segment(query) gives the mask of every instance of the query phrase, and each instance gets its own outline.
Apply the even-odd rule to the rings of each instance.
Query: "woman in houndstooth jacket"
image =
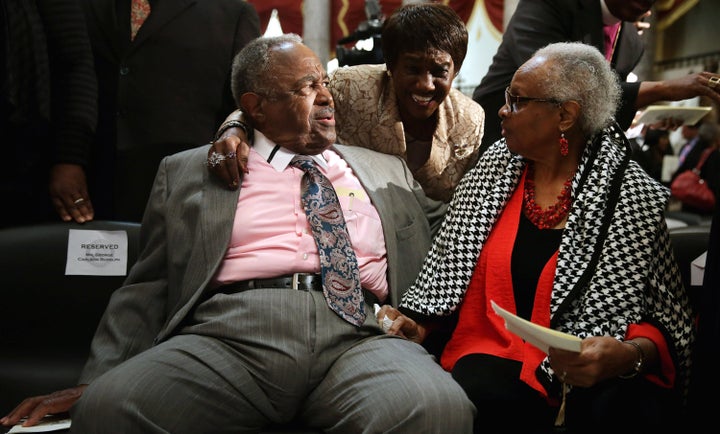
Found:
[[[612,118],[620,94],[617,79],[597,49],[580,43],[556,43],[541,49],[518,70],[505,93],[506,102],[500,110],[504,138],[491,146],[459,184],[443,224],[416,282],[404,295],[399,310],[383,307],[377,317],[395,319],[388,331],[422,343],[438,327],[452,323],[450,338],[439,357],[442,365],[461,384],[478,409],[476,432],[549,432],[561,425],[568,432],[646,432],[668,426],[668,416],[679,414],[686,387],[693,328],[688,300],[672,255],[663,213],[669,196],[667,189],[649,177],[630,157],[629,142]],[[490,301],[534,323],[581,337],[580,352],[550,348],[547,354],[505,329],[504,320],[493,312]]]

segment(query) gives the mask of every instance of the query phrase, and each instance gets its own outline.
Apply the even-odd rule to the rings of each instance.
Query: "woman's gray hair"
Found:
[[[563,42],[550,44],[536,51],[533,57],[541,57],[547,59],[542,70],[545,74],[537,74],[540,87],[544,92],[541,97],[555,99],[561,101],[577,101],[581,107],[579,122],[583,133],[589,136],[594,134],[614,121],[614,115],[619,104],[621,91],[618,78],[605,58],[595,47],[577,42]]]
[[[270,62],[273,48],[287,44],[302,44],[302,38],[296,34],[290,33],[272,37],[258,37],[250,42],[235,56],[232,66],[231,86],[234,99],[238,108],[240,107],[240,98],[244,93],[252,92],[267,96],[271,96],[274,92],[275,77],[271,75]]]

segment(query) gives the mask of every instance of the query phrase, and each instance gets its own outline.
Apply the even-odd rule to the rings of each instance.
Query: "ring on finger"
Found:
[[[85,202],[85,199],[81,197],[73,201],[74,205],[79,205]]]
[[[208,166],[213,168],[217,166],[221,163],[227,159],[226,155],[213,151],[210,155],[207,160],[207,164]]]
[[[715,76],[708,78],[708,86],[713,89],[720,85],[720,77]]]

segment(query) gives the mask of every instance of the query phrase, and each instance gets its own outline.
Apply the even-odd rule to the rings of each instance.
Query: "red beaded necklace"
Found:
[[[571,186],[572,176],[566,180],[556,203],[544,210],[535,202],[534,166],[530,163],[528,167],[524,185],[524,201],[523,206],[525,215],[534,225],[540,229],[548,229],[556,227],[567,215],[570,209],[571,201]]]

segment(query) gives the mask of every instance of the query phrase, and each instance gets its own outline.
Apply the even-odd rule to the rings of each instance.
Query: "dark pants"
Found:
[[[567,395],[564,427],[555,427],[554,423],[560,406],[550,404],[537,392],[519,379],[521,366],[519,362],[482,354],[473,354],[461,358],[456,364],[452,372],[453,377],[463,388],[478,410],[473,430],[478,434],[511,433],[538,434],[542,433],[591,434],[596,433],[633,434],[665,432],[676,424],[674,418],[680,414],[679,402],[673,400],[671,391],[660,388],[642,378],[608,380],[590,388],[573,387]]]

